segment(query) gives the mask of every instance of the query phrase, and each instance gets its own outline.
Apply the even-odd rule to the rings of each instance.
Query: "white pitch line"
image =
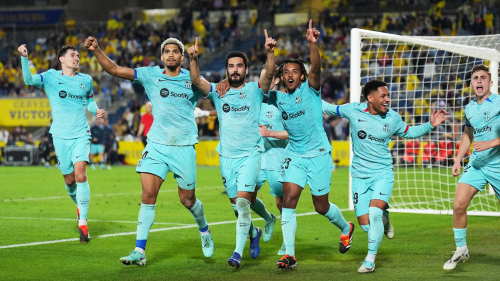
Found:
[[[64,196],[60,196],[44,197],[38,197],[32,198],[30,197],[26,198],[4,199],[3,198],[2,202],[14,202],[31,201],[46,200],[63,199],[67,199],[68,195]],[[142,194],[141,190],[136,192],[122,193],[116,193],[96,194],[92,194],[91,192],[91,197],[97,197],[114,196],[131,195],[138,194]],[[197,190],[206,190],[222,188],[221,186],[212,186],[214,187],[200,188],[195,189]],[[160,190],[159,193],[163,193],[178,192],[177,188],[174,190]]]
[[[64,221],[75,221],[76,219],[77,218],[72,219],[64,218],[45,218],[25,217],[1,217],[0,215],[0,219],[8,219],[17,220],[15,219],[22,220],[33,220]],[[118,223],[124,223],[137,224],[137,221],[130,221],[110,220],[95,220],[93,219],[90,221],[95,222]],[[197,226],[194,224],[174,223],[156,222],[155,222],[154,223],[154,224],[165,225],[174,225],[193,226]]]
[[[19,244],[0,246],[0,249],[14,248],[21,247],[41,245],[58,243],[74,241],[79,241],[79,238],[69,238],[71,239],[66,239],[47,241],[35,242],[31,243]],[[151,229],[150,232],[157,232],[171,230],[184,229],[198,227],[197,225],[185,225],[181,226],[171,227],[155,229]],[[137,232],[121,232],[123,233],[108,234],[91,237],[91,239],[113,237],[129,235],[133,235]],[[228,224],[237,222],[236,220],[227,221],[215,222],[209,223],[209,226]],[[306,213],[296,214],[296,216],[305,216],[317,214],[316,212],[310,212]],[[253,221],[264,220],[261,218],[254,218]],[[341,211],[348,211],[348,209],[341,209]]]

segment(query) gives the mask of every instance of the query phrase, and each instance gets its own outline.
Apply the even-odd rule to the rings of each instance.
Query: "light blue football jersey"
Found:
[[[58,71],[51,69],[43,73],[32,75],[31,85],[40,88],[44,89],[49,100],[52,112],[53,121],[49,132],[55,137],[65,139],[72,139],[90,135],[90,130],[87,119],[86,114],[88,99],[93,99],[93,81],[91,76],[77,72],[76,76],[67,76],[63,75],[61,70]],[[29,73],[28,59],[24,57],[21,58],[23,68],[23,72],[28,71]]]
[[[358,178],[369,178],[385,172],[392,172],[393,168],[392,164],[393,162],[391,154],[388,147],[392,135],[396,134],[401,137],[408,138],[420,137],[434,129],[429,122],[419,126],[411,127],[404,122],[398,113],[390,109],[385,116],[378,115],[373,115],[368,112],[368,104],[356,102],[340,106],[323,103],[323,111],[324,113],[349,119],[353,154],[352,163],[350,169],[352,176]]]
[[[321,90],[317,91],[309,86],[308,79],[292,94],[275,91],[269,92],[268,97],[268,103],[274,105],[279,109],[285,129],[289,135],[289,143],[286,149],[286,155],[297,156],[307,158],[319,156],[327,153],[331,151],[331,146],[328,140],[323,126]]]
[[[231,158],[239,158],[247,156],[253,151],[264,151],[263,141],[259,133],[259,118],[264,95],[257,82],[250,82],[240,89],[230,89],[223,98],[219,97],[215,91],[216,84],[212,83],[212,90],[207,97],[214,102],[219,122],[219,132],[220,140],[216,150],[221,156]]]
[[[177,77],[168,77],[158,65],[153,67],[143,67],[134,69],[134,82],[142,85],[145,89],[152,106],[153,123],[147,135],[147,140],[160,144],[178,146],[192,145],[198,143],[198,131],[194,115],[194,109],[202,92],[195,87],[192,87],[189,71],[182,69]]]
[[[466,126],[473,130],[474,141],[488,141],[500,137],[500,98],[498,94],[493,94],[480,104],[474,98],[465,108]],[[496,172],[500,172],[500,145],[487,150],[479,151],[474,150],[470,158],[474,165],[490,170],[494,170]]]
[[[268,137],[263,137],[264,147],[264,151],[262,154],[261,169],[266,170],[281,171],[281,166],[285,158],[285,149],[288,144],[288,140],[284,140]],[[281,115],[278,109],[274,105],[270,105],[266,103],[262,103],[261,112],[259,122],[260,125],[264,125],[268,129],[272,131],[281,131],[285,130],[282,121]]]

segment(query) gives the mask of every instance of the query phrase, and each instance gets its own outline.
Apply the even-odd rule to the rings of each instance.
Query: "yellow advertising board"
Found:
[[[26,127],[32,126],[34,127],[49,126],[52,118],[50,103],[48,98],[43,99],[0,99],[0,126],[11,127],[22,125]]]
[[[142,142],[137,142],[139,143],[127,141],[119,141],[118,146],[119,146],[118,150],[118,154],[124,154],[125,156],[125,160],[126,164],[131,165],[137,165],[138,161],[141,159],[142,155],[142,151],[144,148],[144,146]]]
[[[335,164],[335,166],[349,166],[349,141],[333,141],[331,142],[332,148],[332,158]]]

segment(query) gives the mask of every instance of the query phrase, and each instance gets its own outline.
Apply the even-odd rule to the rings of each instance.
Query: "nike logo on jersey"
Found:
[[[79,158],[81,155],[77,156],[74,158]]]
[[[380,192],[379,192],[380,195],[386,195],[388,194],[384,194]]]
[[[359,119],[358,118],[358,122],[365,122],[367,120]]]
[[[159,78],[159,82],[167,81],[167,79],[162,79],[164,80],[160,79]]]
[[[249,185],[245,184],[245,187],[251,187],[253,185]]]
[[[326,187],[322,189],[318,189],[318,192],[320,192],[326,189]]]
[[[285,105],[287,103],[283,103],[279,102],[279,105]]]
[[[187,184],[187,186],[191,186],[196,182],[194,182],[190,184]]]
[[[65,84],[63,82],[59,82],[59,84]]]

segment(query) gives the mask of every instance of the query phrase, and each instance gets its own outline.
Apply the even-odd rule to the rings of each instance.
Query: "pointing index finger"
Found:
[[[198,37],[196,37],[195,40],[195,47],[198,48]]]
[[[268,36],[267,29],[264,30],[266,41],[268,38]]]
[[[312,19],[310,19],[309,24],[309,29],[312,29]]]

